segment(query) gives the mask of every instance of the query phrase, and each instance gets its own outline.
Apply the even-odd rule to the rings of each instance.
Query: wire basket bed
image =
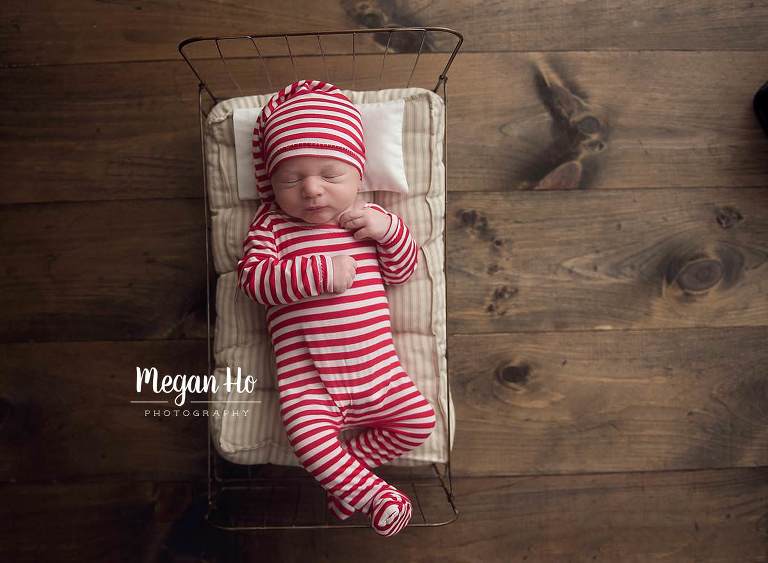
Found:
[[[461,34],[448,28],[425,27],[421,28],[384,28],[295,33],[187,38],[178,45],[179,52],[198,79],[198,106],[203,164],[205,169],[205,119],[215,104],[230,97],[270,93],[283,84],[303,78],[317,78],[347,89],[405,88],[425,84],[442,97],[447,113],[447,73],[463,41]],[[244,466],[226,461],[214,448],[209,418],[208,455],[208,508],[206,519],[214,526],[230,531],[369,527],[367,520],[359,513],[347,521],[334,521],[326,507],[326,493],[304,468],[269,465]],[[448,371],[446,390],[448,409],[446,451],[447,463],[436,463],[423,467],[380,467],[372,470],[413,499],[414,513],[409,526],[442,526],[455,521],[459,513],[455,504],[450,461],[451,440],[450,375]],[[208,373],[213,373],[213,336],[211,328],[211,286],[212,266],[210,236],[210,211],[206,173],[203,169],[203,187],[205,207],[206,303]],[[444,162],[447,170],[447,127],[443,139]],[[446,236],[443,232],[443,256],[446,257]],[[448,308],[447,289],[444,302]]]

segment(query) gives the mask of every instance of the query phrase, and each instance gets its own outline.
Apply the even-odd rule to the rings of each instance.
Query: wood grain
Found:
[[[768,64],[768,5],[764,2],[538,2],[492,3],[385,0],[186,3],[13,1],[4,5],[0,23],[0,117],[2,326],[0,333],[0,561],[359,561],[487,561],[768,562],[766,360],[768,143],[750,107]],[[466,34],[463,50],[448,75],[448,203],[449,361],[457,428],[452,460],[459,521],[449,527],[408,530],[373,550],[371,530],[269,532],[244,536],[219,533],[206,524],[206,418],[149,418],[136,403],[135,367],[155,365],[161,373],[202,373],[207,371],[203,210],[196,79],[176,51],[179,40],[196,35],[305,31],[391,25],[446,25]],[[260,42],[265,64],[254,59],[250,45],[224,43],[224,55],[239,57],[223,67],[211,46],[191,49],[220,96],[260,92],[302,78],[318,78],[361,89],[401,86],[421,39],[396,34],[383,67],[380,56],[390,36],[358,35],[356,62],[336,54],[350,51],[349,37],[324,40],[325,60],[312,38],[292,42],[293,53],[311,55],[290,67],[282,39]],[[431,88],[453,42],[428,36],[413,84]],[[302,515],[308,524],[315,515],[313,504]]]
[[[208,374],[206,346],[203,340],[183,340],[168,342],[123,342],[31,343],[3,345],[0,353],[3,377],[0,381],[0,480],[7,482],[54,481],[62,482],[93,477],[167,481],[203,478],[207,471],[207,418],[200,416],[145,416],[145,410],[174,409],[172,405],[132,404],[133,400],[173,400],[175,395],[154,394],[151,388],[136,393],[136,368],[157,368],[159,374]],[[187,400],[206,400],[204,396],[190,394]],[[199,407],[203,409],[206,405],[188,403],[185,408]]]
[[[448,91],[448,190],[513,192],[519,190],[729,187],[765,187],[768,183],[768,142],[752,113],[751,100],[768,62],[766,53],[609,52],[593,53],[540,53],[463,54],[451,67]],[[183,62],[85,65],[0,69],[0,81],[7,85],[7,102],[0,110],[7,134],[0,140],[0,158],[4,187],[0,203],[202,197],[197,89],[193,74]],[[216,94],[226,96],[267,88],[267,72],[255,61],[238,60],[226,67],[214,61],[203,66]],[[356,86],[360,89],[405,85],[413,60],[411,56],[389,56],[380,82],[381,58],[359,58]],[[301,76],[331,79],[352,88],[350,61],[329,57],[327,74],[318,60],[306,60],[297,68]],[[445,56],[421,57],[412,84],[432,89]],[[274,84],[288,83],[295,78],[289,64],[272,61],[269,72]]]
[[[768,15],[768,6],[763,2],[722,3],[716,0],[670,3],[656,0],[639,4],[569,3],[553,0],[478,5],[468,0],[445,2],[378,0],[363,2],[352,0],[299,0],[289,3],[269,2],[250,5],[229,2],[212,4],[196,0],[186,1],[181,11],[176,5],[157,3],[93,2],[78,0],[64,4],[51,1],[23,2],[16,0],[5,5],[0,35],[0,61],[16,64],[60,64],[169,59],[177,58],[176,44],[186,37],[201,36],[318,31],[389,26],[448,26],[465,34],[465,51],[521,51],[682,49],[689,50],[765,49],[768,45],[768,33],[762,23]],[[401,36],[389,47],[401,52],[418,50],[419,41]],[[427,40],[426,50],[450,49],[453,43],[436,39]],[[378,37],[375,47],[382,51],[387,43],[387,36]]]
[[[768,307],[768,292],[764,283],[768,245],[768,200],[764,189],[737,189],[681,190],[610,190],[527,193],[451,193],[448,223],[448,304],[450,333],[503,332],[554,330],[610,330],[646,328],[764,326]]]
[[[355,561],[365,549],[367,561],[380,562],[388,561],[393,550],[414,560],[463,562],[470,561],[520,561],[539,563],[558,561],[588,562],[597,561],[645,562],[650,561],[700,561],[730,563],[734,561],[765,561],[766,497],[766,471],[761,468],[740,470],[602,475],[541,476],[515,479],[482,478],[457,481],[457,503],[461,511],[457,524],[425,531],[408,530],[391,539],[386,550],[366,550],[372,540],[367,530],[326,533],[319,531],[301,538],[286,534],[254,536],[246,557],[271,549],[293,537],[292,549],[278,551],[286,562],[312,559],[319,562]]]
[[[203,201],[195,199],[178,199],[7,206],[0,208],[0,234],[4,243],[0,255],[4,276],[0,302],[6,321],[0,330],[2,341],[22,341],[120,340],[199,337],[205,336],[205,255]]]
[[[461,512],[458,523],[439,528],[408,528],[378,549],[369,548],[376,535],[369,529],[318,531],[273,531],[244,534],[220,534],[200,520],[204,506],[199,486],[141,481],[128,483],[94,482],[45,485],[4,486],[0,511],[5,525],[0,533],[0,553],[5,561],[209,561],[233,563],[258,560],[279,561],[356,562],[362,552],[371,563],[391,561],[393,551],[407,561],[524,561],[528,563],[615,561],[637,562],[693,561],[731,563],[735,561],[765,562],[767,480],[766,468],[677,472],[459,479],[455,482],[456,499]],[[46,534],[29,534],[29,529],[46,529]]]
[[[457,476],[520,475],[613,471],[674,470],[765,465],[768,460],[768,410],[763,399],[768,391],[762,367],[766,364],[765,327],[728,329],[582,332],[542,332],[451,336],[449,340],[451,391],[456,411],[456,438],[452,455],[454,471]],[[205,418],[144,416],[145,405],[130,404],[130,400],[154,398],[135,394],[135,367],[157,367],[160,373],[207,374],[204,341],[146,341],[7,344],[2,347],[3,372],[8,374],[0,388],[0,457],[3,479],[20,482],[110,477],[159,480],[200,478],[206,472]]]
[[[768,232],[765,189],[679,190],[529,192],[452,194],[449,199],[447,268],[449,333],[644,328],[765,326],[768,295],[763,279]],[[6,206],[0,209],[0,234],[6,243],[0,253],[4,287],[0,300],[7,321],[0,330],[4,342],[200,338],[205,335],[205,272],[202,200],[179,199]]]
[[[768,143],[754,116],[751,105],[754,92],[765,82],[762,69],[768,61],[767,53],[653,52],[622,53],[608,52],[568,53],[501,53],[460,56],[450,70],[448,101],[448,184],[450,190],[503,192],[536,189],[604,189],[742,186],[766,186]],[[578,171],[561,170],[565,178],[554,179],[548,175],[575,161]]]
[[[764,466],[768,463],[768,381],[765,377],[767,328],[738,328],[722,330],[708,328],[692,330],[515,333],[452,336],[449,340],[451,391],[456,406],[456,440],[451,458],[458,475],[537,474]]]
[[[0,537],[0,556],[4,561],[25,562],[129,562],[166,560],[173,549],[173,561],[206,561],[212,552],[223,560],[238,553],[231,550],[231,539],[207,525],[202,518],[205,512],[204,484],[140,481],[93,480],[63,483],[40,483],[25,485],[1,485],[4,503],[0,503],[0,515],[4,524]],[[45,533],[32,533],[34,529]]]

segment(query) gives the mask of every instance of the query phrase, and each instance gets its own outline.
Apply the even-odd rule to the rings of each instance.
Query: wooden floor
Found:
[[[42,1],[10,1],[0,14],[1,168],[0,215],[2,287],[0,294],[0,488],[0,561],[323,561],[469,561],[768,562],[768,141],[753,115],[752,96],[768,79],[768,2],[699,1],[626,3],[541,1],[507,3],[303,0],[261,3]],[[177,54],[176,44],[188,36],[323,30],[385,26],[447,25],[464,33],[465,43],[448,76],[448,214],[449,350],[457,428],[453,461],[459,521],[446,527],[408,530],[384,541],[367,530],[267,532],[244,536],[216,532],[205,525],[206,420],[144,417],[135,399],[135,367],[155,365],[161,373],[205,373],[207,366],[202,185],[195,77]],[[427,41],[425,61],[451,49],[447,41]],[[392,45],[394,53],[414,53],[413,41]]]

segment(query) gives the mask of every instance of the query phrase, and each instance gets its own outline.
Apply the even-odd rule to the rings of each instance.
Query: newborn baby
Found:
[[[401,365],[392,338],[388,300],[383,284],[405,283],[416,270],[419,248],[402,219],[374,203],[365,203],[359,196],[365,164],[365,147],[360,112],[334,85],[317,81],[299,81],[281,90],[264,106],[254,130],[254,160],[261,203],[243,244],[244,256],[238,263],[238,284],[252,300],[265,305],[268,329],[275,354],[282,423],[300,464],[328,491],[329,509],[342,520],[360,510],[370,518],[373,529],[380,535],[391,536],[405,528],[413,511],[408,497],[369,470],[425,443],[435,425],[435,412]],[[362,426],[366,429],[348,441],[340,441],[340,430]]]

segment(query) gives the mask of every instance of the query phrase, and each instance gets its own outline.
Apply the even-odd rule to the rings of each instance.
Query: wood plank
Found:
[[[3,501],[0,505],[4,524],[0,544],[0,552],[3,561],[139,561],[147,547],[153,513],[154,495],[152,482],[128,483],[114,483],[2,485]]]
[[[145,415],[145,409],[175,409],[169,405],[133,404],[129,401],[172,399],[175,395],[158,395],[146,388],[140,395],[136,391],[136,367],[157,368],[159,374],[208,374],[206,344],[201,340],[182,341],[38,343],[3,345],[0,353],[3,377],[0,381],[0,411],[2,423],[0,446],[0,480],[17,482],[66,480],[110,476],[131,480],[146,479],[156,480],[197,479],[207,475],[207,418],[203,416],[163,416]],[[206,399],[196,394],[189,394],[188,400]],[[194,404],[202,409],[206,405]]]
[[[636,5],[576,4],[552,0],[492,4],[480,8],[469,0],[444,3],[374,0],[367,2],[329,0],[261,3],[250,6],[235,4],[212,4],[193,0],[185,2],[183,7],[151,3],[97,3],[81,0],[63,4],[51,1],[23,2],[16,0],[5,7],[0,34],[0,60],[14,64],[63,64],[143,60],[175,59],[177,42],[188,36],[318,31],[387,26],[448,26],[464,33],[466,51],[631,50],[666,49],[686,50],[767,49],[768,33],[762,23],[768,15],[766,2],[740,2],[724,4],[715,0],[670,4],[662,0],[652,0]],[[391,43],[390,48],[400,51],[417,49],[420,41],[404,39]],[[426,42],[427,50],[449,49],[451,44],[436,38]],[[387,37],[378,37],[377,49],[385,49]]]
[[[516,53],[461,55],[451,68],[448,95],[448,186],[451,191],[511,191],[537,189],[604,189],[686,187],[762,187],[768,185],[768,143],[751,110],[751,97],[763,81],[768,51],[752,53],[625,52],[536,54]],[[0,110],[6,133],[0,140],[0,158],[4,187],[0,203],[19,203],[116,199],[201,197],[201,160],[197,113],[197,89],[193,74],[184,63],[161,63],[81,65],[0,70],[7,101]],[[382,83],[378,79],[382,60],[369,58],[358,63],[358,89],[404,85],[414,58],[389,56]],[[267,86],[264,69],[254,61],[236,61],[228,67],[244,93]],[[445,56],[421,57],[413,84],[432,88]],[[224,67],[210,62],[207,74],[221,96],[239,95]],[[351,88],[351,66],[340,59],[329,59],[329,78]],[[274,62],[269,69],[275,84],[289,83],[294,76],[289,64]],[[300,76],[327,78],[318,60],[305,60],[299,67]]]
[[[450,562],[519,560],[528,563],[559,561],[690,561],[730,563],[734,561],[765,562],[767,468],[710,471],[455,479],[456,501],[461,513],[456,523],[436,528],[408,528],[371,551],[372,533],[369,529],[255,532],[247,535],[219,534],[200,521],[200,490],[187,484],[139,482],[127,484],[69,483],[4,486],[3,496],[9,501],[0,504],[5,525],[0,533],[0,552],[7,561],[155,561],[249,561],[260,560],[337,562],[358,561],[362,552],[371,563],[390,562],[395,555],[404,560],[424,559],[424,545],[429,545],[428,559]]]
[[[451,387],[457,423],[452,461],[456,476],[697,469],[765,465],[768,461],[768,411],[765,406],[766,381],[761,367],[767,362],[766,328],[734,328],[727,331],[715,329],[652,331],[623,331],[454,335],[449,338]],[[144,416],[144,405],[130,404],[131,400],[153,398],[135,394],[135,368],[157,366],[159,373],[208,373],[203,341],[160,341],[156,342],[123,342],[7,344],[0,349],[5,377],[0,388],[0,404],[4,419],[0,456],[0,478],[19,482],[114,476],[136,479],[181,479],[202,477],[206,471],[205,418]]]
[[[180,199],[7,206],[0,208],[0,234],[5,244],[0,252],[0,260],[4,273],[0,304],[5,320],[0,331],[1,341],[52,340],[116,340],[203,337],[206,333],[204,217],[202,199]]]
[[[305,539],[293,536],[289,560],[356,561],[362,551],[371,563],[391,561],[393,550],[404,560],[417,560],[424,557],[427,544],[429,560],[453,562],[476,561],[523,561],[530,563],[561,561],[587,562],[596,561],[646,562],[651,561],[694,561],[730,563],[734,561],[766,561],[765,535],[766,469],[578,476],[557,476],[499,479],[482,478],[457,480],[457,504],[461,512],[456,524],[425,530],[408,529],[387,541],[386,549],[369,550],[371,536],[368,530],[308,534]],[[287,539],[287,535],[254,535],[247,554],[251,555]]]
[[[537,193],[451,193],[448,224],[448,278],[450,332],[461,333],[566,330],[610,330],[648,328],[765,326],[768,310],[768,289],[763,282],[768,242],[768,210],[766,189],[715,189],[701,190],[574,191]]]
[[[752,95],[764,82],[768,52],[739,53],[639,52],[541,53],[461,55],[450,70],[448,120],[448,178],[450,190],[503,192],[536,189],[598,189],[737,186],[765,186],[768,143],[752,112]]]
[[[232,548],[231,537],[207,525],[202,519],[206,507],[205,488],[200,483],[172,482],[93,480],[94,481],[0,485],[3,501],[0,505],[0,516],[4,524],[0,533],[0,557],[3,561],[24,562],[98,562],[172,561],[177,562],[208,561],[213,554],[219,562],[236,555]]]
[[[7,103],[0,107],[0,114],[6,133],[0,140],[0,159],[4,189],[0,195],[0,203],[20,203],[151,198],[203,198],[202,171],[198,108],[198,81],[184,62],[158,63],[109,64],[0,69],[0,79]],[[235,95],[239,93],[230,77],[230,67],[246,93],[249,87],[260,86],[262,92],[269,92],[267,77],[279,86],[295,80],[292,69],[286,61],[270,61],[266,69],[254,61],[240,61],[227,67],[215,61],[202,64],[201,69],[215,94]],[[359,61],[355,70],[362,78],[354,83],[351,57],[327,58],[329,77],[363,88],[406,83],[415,57],[388,57],[386,81],[378,82],[382,64],[379,56]],[[412,84],[433,88],[440,71],[424,57]],[[325,74],[316,59],[299,64],[299,69]],[[440,56],[438,61],[444,65],[446,57]]]
[[[625,191],[606,190],[535,193],[452,193],[448,213],[448,244],[449,324],[452,333],[644,328],[765,326],[768,296],[761,277],[768,235],[765,189],[685,190]],[[0,234],[5,243],[0,254],[4,286],[0,301],[6,320],[0,329],[0,338],[4,342],[197,338],[205,336],[205,293],[202,200],[143,200],[7,206],[0,208]]]
[[[457,475],[532,474],[745,467],[768,464],[768,411],[765,400],[768,389],[764,371],[768,355],[768,328],[734,328],[727,331],[709,328],[696,330],[514,333],[450,336],[449,342],[451,390],[456,410],[456,436],[451,460]]]
[[[172,67],[181,70],[181,65],[165,63],[158,66],[154,64],[127,64],[0,70],[0,84],[7,97],[0,114],[5,125],[0,147],[13,153],[2,157],[4,196],[1,203],[149,198],[203,198],[200,137],[194,76],[187,67],[182,84],[175,83],[176,75],[167,74]],[[132,76],[120,78],[121,72]],[[188,97],[179,98],[182,91]]]

